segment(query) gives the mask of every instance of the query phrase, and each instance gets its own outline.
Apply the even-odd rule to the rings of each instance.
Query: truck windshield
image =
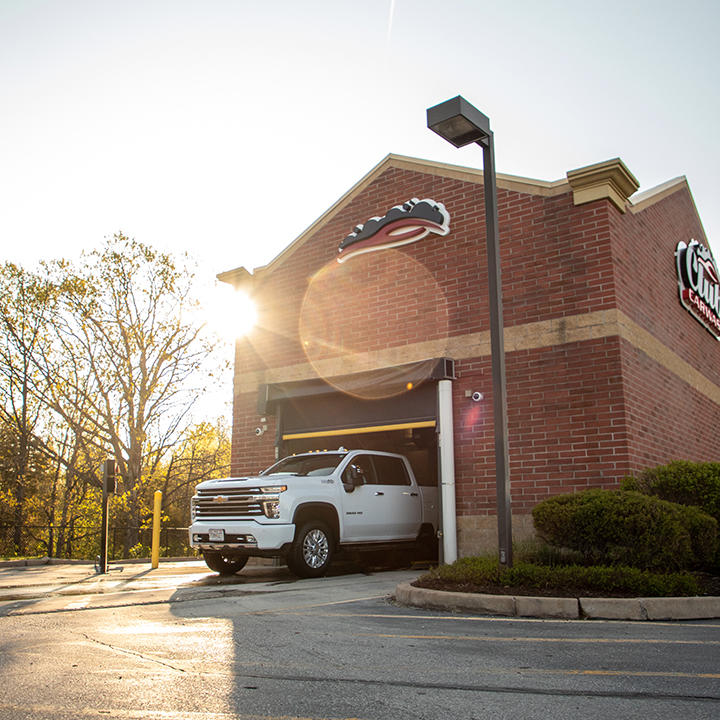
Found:
[[[286,457],[261,473],[262,476],[281,474],[291,474],[301,476],[324,476],[332,474],[335,469],[343,458],[344,454],[339,453],[335,454],[309,455]]]

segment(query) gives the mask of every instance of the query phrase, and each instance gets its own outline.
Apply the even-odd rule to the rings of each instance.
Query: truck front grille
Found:
[[[229,517],[235,518],[242,517],[255,517],[263,515],[262,500],[269,500],[268,495],[262,493],[259,488],[248,488],[234,489],[228,488],[219,493],[217,489],[209,490],[198,490],[195,516],[196,520]]]

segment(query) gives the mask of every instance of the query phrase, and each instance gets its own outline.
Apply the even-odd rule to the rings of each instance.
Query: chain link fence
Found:
[[[61,528],[50,526],[33,525],[23,526],[18,538],[13,525],[0,525],[0,559],[11,559],[15,557],[52,557],[68,559],[94,560],[100,553],[100,544],[101,532],[99,527],[74,525]],[[150,557],[152,544],[152,528],[122,526],[108,528],[108,560],[114,560]],[[196,554],[193,548],[189,547],[187,527],[161,527],[160,536],[160,557],[190,557]]]

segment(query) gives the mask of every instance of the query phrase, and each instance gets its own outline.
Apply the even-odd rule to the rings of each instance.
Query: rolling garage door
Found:
[[[259,413],[278,415],[278,441],[284,441],[320,437],[338,437],[370,433],[435,427],[437,420],[437,380],[454,379],[454,362],[447,358],[440,358],[370,372],[351,375],[326,381],[321,379],[265,385],[260,388]]]

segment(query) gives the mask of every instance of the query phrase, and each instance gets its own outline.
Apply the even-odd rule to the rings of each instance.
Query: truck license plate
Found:
[[[224,541],[224,530],[222,529],[211,528],[209,531],[209,541],[216,542],[220,542]]]

